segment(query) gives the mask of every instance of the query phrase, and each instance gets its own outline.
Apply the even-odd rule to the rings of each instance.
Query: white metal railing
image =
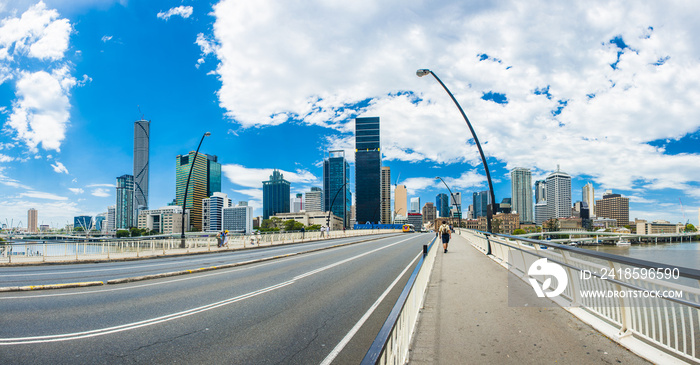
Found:
[[[427,252],[418,263],[392,310],[364,358],[361,364],[365,365],[376,364],[403,364],[407,362],[412,335],[416,326],[419,313],[423,306],[425,294],[438,250],[435,246],[435,237],[427,248]]]
[[[11,243],[0,245],[0,264],[40,263],[45,262],[94,261],[147,257],[232,250],[264,246],[268,246],[349,237],[401,232],[397,230],[375,229],[373,230],[352,230],[323,232],[318,231],[304,232],[282,232],[241,235],[231,235],[226,246],[220,248],[218,238],[212,235],[192,236],[186,237],[184,247],[180,236],[162,237],[147,237],[103,240],[96,242],[83,241],[48,243],[42,241],[19,243]]]
[[[603,253],[540,241],[468,230],[461,230],[461,234],[476,248],[485,253],[490,253],[493,259],[527,282],[529,278],[528,269],[538,259],[545,258],[564,267],[568,278],[567,287],[561,295],[551,299],[574,314],[580,313],[573,308],[579,308],[601,321],[586,321],[604,333],[612,333],[617,341],[639,353],[650,354],[657,359],[670,355],[683,361],[700,362],[700,271],[693,268],[677,268],[678,277],[657,279],[657,269],[675,269],[669,265]],[[640,291],[659,293],[676,293],[675,297],[643,296]],[[619,293],[626,290],[627,295],[600,297],[589,293]],[[638,295],[630,295],[629,291],[637,291]],[[653,279],[649,269],[655,269]]]

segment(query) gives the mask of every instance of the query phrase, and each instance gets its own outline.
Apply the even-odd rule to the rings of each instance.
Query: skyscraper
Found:
[[[291,206],[291,212],[297,213],[302,211],[304,209],[303,202],[303,194],[301,193],[297,193],[293,199],[292,197]]]
[[[196,231],[202,231],[202,200],[213,195],[213,192],[221,192],[221,166],[217,160],[217,156],[199,153],[195,160],[195,151],[191,151],[189,154],[176,156],[176,205],[182,206],[191,165],[194,160],[194,163],[187,193],[187,201],[185,207],[189,214],[190,223]],[[190,229],[186,223],[186,230]]]
[[[202,231],[207,232],[218,232],[222,230],[222,221],[223,209],[231,206],[231,201],[225,193],[218,192],[214,192],[211,197],[202,200],[202,215],[203,217],[202,222],[203,226]]]
[[[420,197],[414,197],[410,199],[410,212],[413,213],[420,213]]]
[[[629,198],[623,197],[619,194],[613,194],[612,191],[606,191],[601,200],[597,200],[596,202],[598,217],[605,218],[616,219],[618,228],[629,224]]]
[[[487,217],[487,208],[490,203],[489,191],[482,191],[473,193],[474,218],[483,217]]]
[[[386,224],[391,223],[391,178],[390,167],[386,166],[382,166],[381,169],[381,222]]]
[[[114,232],[116,227],[116,205],[113,205],[108,207],[106,219],[107,224],[106,227],[106,231],[107,233]]]
[[[305,197],[304,206],[306,211],[310,212],[321,211],[325,211],[324,206],[324,194],[323,189],[316,187],[312,187],[309,192],[305,192]]]
[[[436,208],[440,217],[449,217],[449,201],[450,201],[447,195],[448,194],[441,193],[436,196]]]
[[[116,188],[116,195],[115,228],[116,230],[123,229],[128,229],[135,226],[134,223],[134,183],[133,175],[124,175],[117,177]]]
[[[380,221],[381,213],[381,163],[380,140],[380,122],[378,117],[369,117],[367,118],[356,118],[356,163],[355,161],[356,171],[355,175],[356,183],[356,221],[361,224],[368,222],[376,222]]]
[[[269,181],[263,181],[263,219],[268,219],[278,213],[290,213],[290,182],[284,179],[282,175],[278,170],[274,169]]]
[[[350,227],[350,212],[352,204],[352,195],[349,188],[350,177],[349,176],[349,164],[345,158],[345,154],[343,150],[329,151],[329,157],[323,161],[324,209],[327,211],[332,211],[334,215],[342,219],[345,227]]]
[[[589,181],[582,189],[582,201],[588,204],[589,213],[591,217],[596,217],[595,200],[595,191],[593,185]]]
[[[142,120],[134,122],[134,144],[133,165],[134,187],[134,209],[139,210],[148,209],[149,173],[149,151],[150,121]]]
[[[561,172],[558,165],[557,171],[550,174],[546,179],[546,187],[547,196],[546,200],[547,204],[547,219],[556,218],[567,218],[571,216],[572,201],[571,196],[571,176],[563,172]]]
[[[29,234],[30,233],[37,233],[38,231],[38,212],[36,209],[32,208],[28,210],[28,222],[27,226]]]
[[[520,222],[533,222],[533,205],[531,177],[531,173],[530,169],[517,167],[511,170],[511,186],[512,190],[511,211],[518,213]]]
[[[407,190],[405,185],[396,185],[395,189],[394,213],[395,216],[400,215],[407,218],[408,209]]]
[[[428,202],[423,206],[422,211],[423,224],[429,223],[433,223],[435,221],[437,214],[437,210],[435,205],[431,202]]]
[[[541,201],[546,201],[546,181],[544,180],[539,180],[535,182],[535,203],[539,203]]]

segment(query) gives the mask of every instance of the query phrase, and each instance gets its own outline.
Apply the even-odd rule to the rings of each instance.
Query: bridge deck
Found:
[[[532,287],[519,279],[508,280],[509,273],[502,267],[469,245],[464,238],[454,234],[446,255],[440,250],[436,259],[427,293],[424,309],[421,313],[411,348],[409,364],[463,364],[486,363],[511,364],[576,363],[582,364],[603,363],[644,364],[648,362],[609,339],[561,308],[552,306],[550,300],[536,298]],[[509,290],[519,303],[529,303],[528,307],[509,306]]]

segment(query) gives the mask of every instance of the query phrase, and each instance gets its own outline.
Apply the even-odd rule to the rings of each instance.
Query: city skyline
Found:
[[[683,16],[700,5],[691,2],[666,6],[654,4],[565,3],[555,9],[534,1],[514,10],[510,3],[473,5],[447,1],[426,7],[420,3],[376,4],[372,10],[319,6],[313,16],[301,4],[278,4],[270,8],[246,7],[231,1],[204,2],[186,1],[174,8],[170,2],[48,2],[20,1],[0,5],[0,30],[9,37],[0,42],[0,192],[0,222],[27,225],[27,209],[37,208],[39,224],[61,227],[82,215],[97,216],[116,203],[115,177],[134,172],[134,120],[150,120],[148,208],[165,207],[175,196],[172,157],[195,149],[203,132],[211,132],[199,152],[218,156],[222,165],[222,190],[235,201],[249,201],[257,216],[262,215],[262,183],[276,167],[291,183],[293,195],[322,185],[322,160],[329,150],[344,149],[351,165],[350,192],[356,192],[354,173],[354,117],[381,117],[382,161],[408,190],[408,196],[434,203],[436,194],[447,193],[434,176],[441,175],[454,191],[467,196],[486,189],[485,176],[469,133],[454,106],[436,82],[415,77],[416,68],[432,68],[451,89],[469,117],[482,144],[494,179],[496,202],[511,196],[509,171],[517,166],[531,169],[533,182],[544,178],[559,166],[571,176],[572,201],[578,201],[584,184],[592,182],[597,201],[607,189],[630,198],[630,218],[696,222],[700,201],[698,137],[700,107],[690,96],[699,91],[693,76],[700,73],[699,47],[690,36],[698,26]],[[626,15],[623,23],[595,16],[597,9]],[[303,53],[288,37],[307,41]],[[280,26],[287,15],[304,21]],[[493,24],[504,32],[481,28],[480,24]],[[443,22],[446,13],[460,21]],[[233,30],[225,24],[242,24]]]

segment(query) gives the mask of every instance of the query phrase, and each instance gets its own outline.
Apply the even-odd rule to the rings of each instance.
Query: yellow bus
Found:
[[[410,224],[404,224],[402,228],[402,231],[405,233],[410,233],[415,232],[415,230],[414,225]]]

